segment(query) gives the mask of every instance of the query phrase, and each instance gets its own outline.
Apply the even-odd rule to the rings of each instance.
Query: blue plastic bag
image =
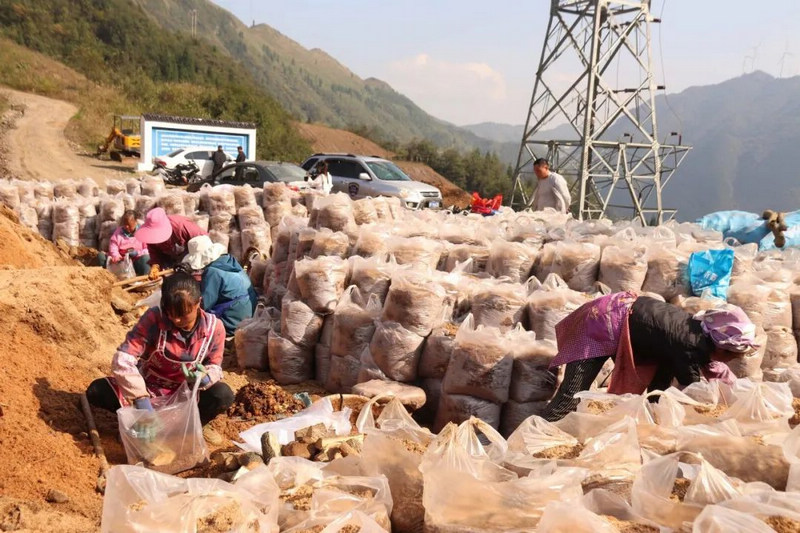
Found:
[[[764,221],[759,214],[742,211],[720,211],[705,215],[696,221],[701,227],[718,231],[722,233],[725,239],[735,238],[740,244],[757,243],[770,233]]]
[[[734,251],[730,249],[715,250],[717,249],[692,253],[689,259],[688,268],[689,278],[693,294],[700,297],[707,290],[712,296],[726,300],[728,288],[730,284],[734,260]]]

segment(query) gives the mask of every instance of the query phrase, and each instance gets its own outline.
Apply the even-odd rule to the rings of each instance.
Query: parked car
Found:
[[[333,191],[347,193],[354,199],[367,197],[390,196],[399,197],[407,207],[412,209],[427,208],[440,208],[442,204],[442,195],[437,187],[413,180],[391,161],[380,157],[345,154],[317,153],[306,160],[301,166],[307,171],[312,171],[319,161],[326,161],[332,179]]]
[[[243,185],[247,184],[255,188],[262,188],[265,182],[282,182],[293,188],[298,189],[309,188],[306,179],[307,174],[305,170],[293,163],[272,161],[250,161],[227,165],[213,175],[190,184],[186,190],[194,193],[207,183],[213,186],[222,184]]]
[[[216,151],[216,147],[212,148],[204,147],[189,147],[176,150],[167,155],[154,158],[153,163],[155,167],[163,167],[167,170],[174,170],[177,165],[182,164],[186,164],[192,161],[199,167],[199,176],[204,178],[211,175],[213,168],[212,154]],[[227,161],[234,161],[235,158],[226,153]]]

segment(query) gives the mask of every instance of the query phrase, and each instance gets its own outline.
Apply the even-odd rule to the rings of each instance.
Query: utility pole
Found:
[[[189,11],[191,27],[191,34],[194,39],[196,37],[197,23],[197,19],[198,13],[196,9],[193,9]]]
[[[651,0],[551,0],[550,17],[537,71],[531,101],[515,169],[515,180],[511,200],[512,207],[528,206],[530,187],[536,180],[533,170],[533,160],[542,157],[547,158],[552,169],[571,181],[574,210],[580,220],[606,217],[637,218],[644,224],[659,224],[674,215],[675,210],[665,208],[662,203],[662,191],[691,147],[681,145],[680,132],[671,132],[669,137],[678,140],[676,145],[658,140],[655,103],[655,93],[666,88],[656,85],[652,65],[650,23],[660,23],[650,13]],[[558,134],[547,133],[558,126]]]

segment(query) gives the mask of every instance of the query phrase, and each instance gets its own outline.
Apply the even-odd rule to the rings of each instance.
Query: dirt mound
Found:
[[[17,215],[5,206],[0,205],[0,268],[14,268],[27,269],[56,266],[77,266],[76,262],[71,259],[69,255],[59,250],[51,243],[43,238],[39,234],[19,225]]]
[[[348,131],[340,130],[316,124],[294,123],[297,129],[303,137],[311,143],[313,149],[318,152],[334,152],[349,153],[361,155],[372,155],[389,159],[393,158],[395,154],[383,148],[371,141]],[[469,194],[439,174],[430,167],[422,163],[402,161],[394,161],[398,165],[415,180],[438,187],[442,193],[445,207],[453,205],[461,207],[469,206],[471,198]]]
[[[296,413],[303,409],[302,402],[287,392],[273,381],[254,383],[243,386],[236,394],[234,405],[229,410],[229,416],[239,416],[246,419],[255,418],[262,418],[266,421]]]
[[[4,458],[3,475],[0,479],[0,494],[10,497],[41,502],[49,489],[63,490],[69,497],[69,502],[57,505],[60,512],[80,514],[93,522],[99,521],[102,499],[94,490],[99,464],[93,453],[79,405],[79,395],[93,379],[108,374],[112,353],[126,333],[110,302],[114,278],[103,269],[78,266],[58,266],[17,270],[0,270],[0,364],[0,397],[3,403],[3,415],[0,419],[0,457]],[[124,462],[124,454],[116,438],[116,418],[110,414],[97,414],[110,462]]]

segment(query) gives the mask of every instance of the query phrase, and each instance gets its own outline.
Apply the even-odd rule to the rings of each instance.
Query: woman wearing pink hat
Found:
[[[589,388],[608,359],[614,358],[614,368],[607,392],[616,394],[632,393],[640,394],[646,390],[663,390],[669,387],[674,378],[683,387],[704,377],[731,382],[735,377],[725,363],[756,348],[754,325],[740,308],[731,305],[693,315],[671,304],[630,292],[622,292],[601,297],[580,307],[556,325],[558,353],[551,363],[551,368],[565,364],[564,378],[556,394],[541,416],[550,421],[560,420],[578,405],[575,393]]]
[[[187,252],[188,243],[192,238],[208,234],[186,217],[178,215],[169,215],[161,208],[154,208],[147,213],[144,224],[135,232],[135,239],[147,245],[150,255],[150,277],[154,279],[158,274],[159,270],[173,267],[181,263]]]

